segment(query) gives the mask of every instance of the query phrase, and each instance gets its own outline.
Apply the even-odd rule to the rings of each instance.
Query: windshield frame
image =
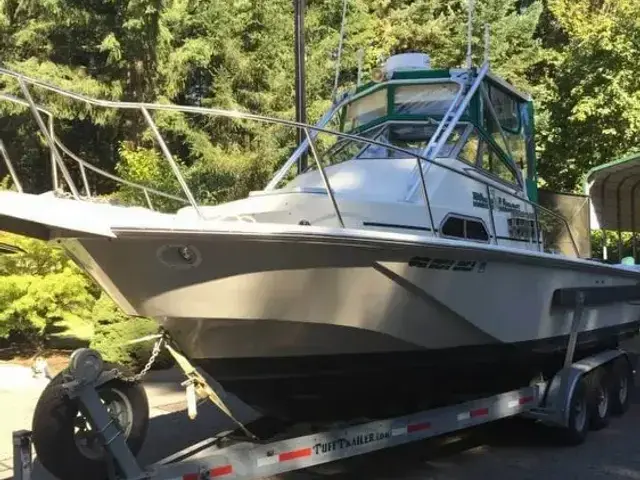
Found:
[[[458,131],[460,135],[453,145],[450,151],[445,155],[438,155],[438,158],[456,158],[461,149],[466,141],[467,137],[473,129],[471,122],[465,121],[461,121],[454,127],[454,131]],[[438,126],[439,122],[428,120],[419,121],[415,120],[390,120],[381,125],[381,134],[386,132],[395,125],[423,125],[433,127],[434,133]],[[407,158],[416,158],[421,156],[421,152],[414,152],[413,156],[409,155],[401,156],[404,152],[394,151],[397,155],[391,156],[369,157],[362,157],[363,153],[369,148],[371,148],[375,145],[369,144],[358,152],[354,159],[367,160],[378,159],[397,160]],[[388,141],[385,137],[384,142],[379,138],[374,138],[375,140],[389,145],[393,147],[401,148],[408,151],[412,150],[410,147],[400,146]],[[430,136],[426,141],[424,147],[425,149],[431,138]]]
[[[405,159],[419,158],[420,154],[401,156],[361,158],[362,153],[373,145],[364,140],[361,142],[351,139],[341,139],[332,146],[325,152],[321,156],[324,166],[335,165],[352,160],[382,160],[395,161]],[[402,124],[414,125],[418,124],[432,126],[437,129],[438,122],[431,120],[390,120],[383,123],[372,126],[357,135],[365,137],[370,140],[381,141],[375,137],[383,134],[387,129],[393,125]],[[461,131],[460,135],[452,149],[448,154],[443,156],[439,155],[437,158],[451,158],[458,159],[459,152],[463,147],[468,137],[474,129],[474,125],[468,121],[462,121],[454,128]],[[347,159],[335,162],[331,161],[343,150],[354,143],[362,143],[360,149],[351,157]],[[307,173],[316,169],[315,163],[310,163],[303,173]],[[392,147],[403,148],[385,141],[384,143]]]

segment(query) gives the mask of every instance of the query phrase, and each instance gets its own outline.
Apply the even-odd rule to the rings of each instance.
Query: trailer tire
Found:
[[[35,452],[40,463],[52,474],[60,480],[105,479],[108,475],[108,466],[103,454],[79,444],[75,433],[80,406],[78,399],[72,399],[67,396],[63,387],[64,378],[61,372],[49,383],[38,400],[34,413],[32,424],[32,435]],[[115,403],[122,406],[127,410],[128,420],[125,430],[127,444],[134,456],[140,451],[146,436],[149,418],[149,408],[146,393],[140,384],[114,379],[100,386],[97,391],[103,400],[116,398]],[[105,369],[115,368],[115,364],[105,364]]]
[[[614,361],[611,370],[611,414],[620,416],[626,413],[630,405],[630,394],[633,389],[634,381],[633,371],[629,362],[626,358],[622,357]]]
[[[606,368],[600,367],[587,375],[586,381],[588,388],[589,410],[590,428],[593,430],[600,430],[608,426],[610,420],[612,389],[610,380],[611,376]]]
[[[562,429],[562,438],[564,444],[571,445],[577,445],[583,443],[588,433],[589,429],[588,398],[588,392],[587,383],[584,378],[580,378],[575,387],[569,402],[569,412],[568,425]]]

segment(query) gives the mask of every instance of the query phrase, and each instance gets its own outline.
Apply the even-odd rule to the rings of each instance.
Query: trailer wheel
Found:
[[[604,428],[609,424],[611,409],[611,385],[609,372],[604,368],[600,367],[588,375],[586,380],[588,387],[589,411],[590,426],[592,430],[599,430]]]
[[[633,388],[634,381],[633,372],[629,363],[625,358],[620,358],[613,362],[611,370],[611,413],[615,415],[622,415],[628,411],[630,404],[630,393]]]
[[[78,401],[67,396],[63,387],[63,376],[59,373],[47,386],[40,397],[35,408],[32,426],[33,444],[39,461],[48,471],[61,480],[104,479],[109,475],[105,452],[82,412]],[[115,379],[100,386],[98,392],[107,409],[125,435],[130,450],[135,455],[140,451],[146,435],[149,417],[148,401],[143,386]],[[114,364],[106,364],[105,369],[115,368]]]
[[[585,379],[581,378],[578,382],[574,390],[569,403],[569,414],[568,425],[562,429],[562,440],[569,445],[576,445],[581,444],[585,440],[589,430],[588,397],[588,391]]]

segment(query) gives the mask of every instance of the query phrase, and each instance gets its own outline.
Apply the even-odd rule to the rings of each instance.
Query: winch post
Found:
[[[124,479],[130,480],[145,478],[145,475],[127,444],[123,433],[102,402],[96,389],[96,385],[104,374],[102,359],[98,352],[88,349],[79,349],[72,355],[70,369],[71,381],[64,384],[69,397],[78,399],[82,404],[91,426],[95,429],[109,457],[115,460]]]

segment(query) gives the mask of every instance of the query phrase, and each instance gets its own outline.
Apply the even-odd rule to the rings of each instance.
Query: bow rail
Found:
[[[544,213],[559,221],[567,231],[575,255],[580,256],[575,239],[567,221],[564,217],[531,201],[523,196],[517,196],[507,189],[439,161],[433,151],[427,156],[384,142],[326,128],[331,118],[350,100],[345,96],[336,101],[328,113],[315,125],[240,111],[162,103],[130,102],[98,99],[64,89],[4,68],[0,68],[0,76],[6,76],[17,80],[24,98],[20,98],[5,92],[0,92],[0,101],[6,101],[29,108],[51,154],[53,190],[58,192],[60,184],[58,176],[59,170],[72,196],[78,200],[93,200],[85,170],[90,170],[98,175],[142,192],[150,209],[154,209],[151,195],[180,202],[193,208],[200,218],[204,218],[201,209],[171,152],[150,113],[156,111],[169,111],[260,122],[303,130],[304,140],[264,190],[270,190],[276,187],[295,163],[295,159],[306,152],[312,157],[324,184],[339,224],[345,226],[334,191],[327,175],[316,144],[316,137],[322,133],[341,139],[382,147],[415,159],[426,207],[425,213],[433,232],[435,227],[432,215],[428,210],[429,202],[426,175],[423,168],[423,162],[430,164],[470,179],[490,190],[498,191],[529,205],[538,213]],[[55,132],[54,125],[55,117],[50,110],[34,101],[30,88],[40,88],[66,98],[97,107],[132,110],[141,114],[180,186],[184,197],[175,195],[128,180],[100,168],[81,158],[64,145]],[[17,190],[22,192],[23,188],[4,144],[0,138],[0,153]],[[84,199],[66,166],[63,154],[75,162],[79,168],[85,193]],[[493,233],[497,243],[493,202],[489,202]],[[543,251],[543,246],[539,242],[539,249]],[[47,117],[46,123],[42,115]]]

